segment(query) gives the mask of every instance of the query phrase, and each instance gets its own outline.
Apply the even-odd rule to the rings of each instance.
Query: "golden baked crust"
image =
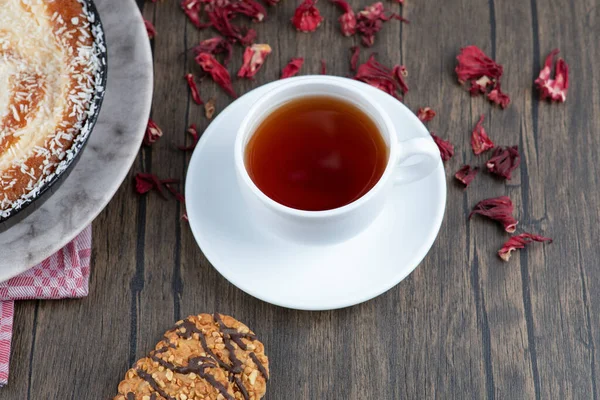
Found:
[[[173,329],[169,330],[148,357],[142,358],[126,373],[125,378],[118,386],[118,394],[113,400],[258,400],[264,396],[269,373],[268,359],[264,352],[264,346],[247,326],[229,316],[217,314],[199,314],[178,322]]]
[[[99,74],[101,63],[98,49],[94,42],[95,33],[89,12],[81,0],[33,0],[21,1],[0,1],[0,92],[0,217],[6,216],[6,210],[18,208],[38,192],[47,177],[51,179],[61,163],[73,157],[72,149],[94,109],[93,101],[100,78]]]

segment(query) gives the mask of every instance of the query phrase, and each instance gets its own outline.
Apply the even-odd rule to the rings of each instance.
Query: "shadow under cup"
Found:
[[[382,209],[392,184],[389,178],[396,156],[395,132],[389,118],[374,100],[354,87],[330,81],[325,77],[298,78],[271,91],[253,105],[241,125],[236,139],[235,152],[236,171],[241,191],[247,203],[251,215],[262,228],[278,236],[301,242],[327,244],[338,242],[354,236],[366,228],[376,217]],[[256,146],[251,149],[255,140],[261,139],[262,130],[271,118],[289,117],[288,129],[295,129],[289,124],[294,122],[293,107],[298,105],[310,114],[311,108],[318,109],[324,102],[341,105],[337,117],[343,117],[345,112],[354,113],[353,118],[361,120],[372,135],[365,140],[379,140],[378,150],[385,153],[372,156],[374,162],[378,162],[377,175],[369,180],[369,187],[341,205],[333,208],[308,210],[290,206],[288,201],[280,201],[270,192],[261,190],[256,174],[248,164],[247,149],[255,150]],[[279,148],[286,154],[263,152],[260,156],[261,173],[269,175],[269,179],[276,179],[279,171],[273,168],[269,169],[269,163],[277,158],[310,156],[311,149],[318,152],[324,147],[307,140],[297,138],[286,144],[285,135],[281,136],[279,142],[271,146],[271,150]],[[324,120],[303,122],[303,127],[318,126]],[[361,152],[348,145],[347,150],[351,156],[360,156]],[[304,146],[303,152],[294,151],[293,146],[299,143]],[[350,168],[343,173],[354,174],[361,169]],[[275,121],[275,125],[285,130],[286,124]],[[269,143],[273,138],[266,135],[267,145],[265,149],[269,151]],[[310,190],[305,190],[303,194],[310,197]],[[302,192],[303,188],[299,185],[296,189]],[[313,137],[313,141],[319,141],[318,137]],[[293,195],[294,189],[287,193]],[[327,183],[326,178],[320,184]]]

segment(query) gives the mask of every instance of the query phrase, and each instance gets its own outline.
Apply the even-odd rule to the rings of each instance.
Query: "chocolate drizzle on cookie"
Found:
[[[260,373],[264,376],[265,380],[268,380],[269,378],[268,374],[266,370],[258,358],[255,354],[256,353],[251,352],[249,355],[250,357],[256,365]]]
[[[128,394],[127,392],[126,399],[129,400],[135,400],[135,394],[133,392],[129,392]]]
[[[151,375],[144,371],[140,369],[137,369],[136,372],[138,376],[144,380],[151,386],[153,390],[159,394],[161,396],[168,400],[176,400],[176,399],[170,396],[163,390],[161,388]]]

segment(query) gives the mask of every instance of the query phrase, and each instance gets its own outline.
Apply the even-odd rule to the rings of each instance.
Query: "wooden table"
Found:
[[[132,174],[144,170],[166,177],[184,178],[189,156],[174,148],[185,141],[187,124],[208,125],[202,108],[191,103],[183,74],[198,70],[186,50],[213,32],[199,32],[186,21],[176,1],[141,4],[145,17],[154,21],[159,34],[154,43],[155,71],[154,118],[166,133],[152,148],[142,149],[127,181],[93,226],[93,258],[89,297],[79,300],[51,301],[25,301],[17,303],[9,386],[0,390],[0,399],[104,399],[112,397],[127,367],[148,352],[173,322],[190,314],[218,311],[236,316],[255,330],[266,345],[273,372],[266,399],[374,399],[479,398],[596,399],[599,394],[600,303],[597,289],[600,285],[600,164],[599,160],[600,134],[600,5],[596,0],[562,1],[406,0],[403,14],[411,20],[410,26],[391,21],[380,32],[372,49],[363,49],[361,63],[374,50],[383,64],[403,63],[408,67],[410,91],[404,102],[412,109],[430,105],[438,114],[429,127],[456,145],[456,154],[446,165],[448,180],[448,207],[438,239],[421,265],[403,282],[375,300],[351,308],[328,312],[299,312],[272,306],[248,296],[227,282],[211,267],[194,241],[187,223],[180,220],[182,206],[154,195],[139,197],[132,191]],[[306,57],[300,74],[319,73],[321,58],[326,60],[329,74],[349,75],[349,48],[359,40],[340,36],[337,9],[326,1],[318,3],[325,21],[315,34],[297,34],[288,23],[297,2],[285,0],[269,11],[268,22],[256,25],[259,41],[269,43],[275,49],[254,81],[237,80],[234,87],[240,94],[278,78],[281,69],[293,55]],[[505,184],[482,175],[464,192],[451,178],[460,165],[476,161],[469,147],[470,131],[482,112],[489,135],[500,145],[519,144],[523,161],[512,180]],[[509,108],[501,110],[459,88],[453,71],[459,47],[476,43],[506,68],[502,87],[513,97]],[[479,218],[468,223],[467,212],[479,199],[508,194],[514,201],[522,230],[550,235],[555,241],[550,245],[535,245],[504,263],[495,254],[506,238],[497,225]],[[532,85],[547,52],[559,46],[571,69],[571,86],[566,104],[541,103]],[[231,100],[210,80],[201,83],[203,98],[216,97],[218,110],[222,110]],[[242,49],[237,47],[230,71],[239,69]],[[396,11],[400,6],[387,0],[383,2]]]

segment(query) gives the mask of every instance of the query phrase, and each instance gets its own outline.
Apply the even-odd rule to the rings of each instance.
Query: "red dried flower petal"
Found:
[[[154,39],[157,33],[155,28],[153,24],[149,21],[145,19],[144,18],[144,23],[149,39]]]
[[[492,85],[493,85],[493,81],[488,77],[484,76],[476,80],[472,80],[471,83],[471,87],[469,90],[472,96],[478,96],[478,95],[486,92],[488,87]]]
[[[237,14],[242,14],[247,16],[251,18],[255,22],[262,22],[266,16],[266,10],[261,4],[254,0],[242,0],[234,2],[227,6],[232,11]]]
[[[484,119],[484,115],[482,114],[479,120],[474,128],[472,132],[471,143],[472,149],[474,154],[478,155],[493,148],[495,146],[491,139],[488,136],[482,124]]]
[[[316,30],[320,25],[323,19],[315,5],[317,0],[304,0],[297,8],[293,17],[291,20],[292,23],[298,31],[305,32],[312,32]]]
[[[165,186],[169,191],[175,197],[177,201],[183,204],[185,204],[185,197],[169,184],[165,182]]]
[[[404,94],[408,89],[403,79],[403,71],[405,71],[402,66],[395,66],[393,71],[377,62],[373,53],[366,63],[360,65],[354,78],[355,79],[366,83],[377,88],[378,88],[400,100],[403,98],[397,93],[400,89]]]
[[[320,73],[323,75],[326,75],[327,72],[326,61],[322,59],[321,62],[321,69]]]
[[[505,231],[511,233],[515,231],[518,221],[513,216],[514,207],[510,198],[505,196],[495,198],[491,198],[480,201],[473,209],[469,216],[470,220],[474,214],[478,214],[499,222],[503,225]]]
[[[280,79],[288,78],[293,76],[297,74],[302,66],[304,61],[304,58],[292,58],[290,62],[282,69],[281,77]]]
[[[559,53],[559,49],[554,49],[546,58],[544,67],[540,72],[539,77],[534,81],[540,92],[540,96],[542,100],[549,98],[552,101],[563,102],[565,101],[568,88],[568,66],[561,57],[559,58],[556,63],[555,79],[550,79],[552,64],[554,57]]]
[[[497,81],[493,89],[487,94],[487,98],[491,101],[500,106],[504,109],[510,104],[510,100],[509,96],[501,91],[500,81]]]
[[[231,82],[231,78],[227,69],[216,60],[211,54],[207,53],[199,53],[195,59],[195,60],[201,67],[205,72],[209,73],[214,81],[226,91],[229,95],[233,97],[238,97],[235,93]]]
[[[458,64],[455,70],[459,83],[463,84],[468,81],[477,80],[485,76],[493,80],[500,78],[503,73],[503,67],[490,58],[480,49],[476,46],[473,45],[462,48],[460,54],[457,56]]]
[[[391,19],[396,19],[409,24],[409,21],[397,14],[386,14],[386,10],[381,2],[376,2],[359,12],[357,18],[356,30],[361,36],[363,45],[369,47],[373,45],[375,38],[375,34],[381,30],[383,23],[388,21]]]
[[[251,46],[246,48],[243,55],[243,64],[237,74],[238,77],[243,78],[252,78],[258,71],[260,69],[266,58],[271,52],[271,47],[267,44],[254,44]]]
[[[333,3],[339,7],[344,13],[344,14],[340,16],[338,20],[340,24],[341,31],[344,36],[351,36],[356,33],[356,29],[357,21],[355,13],[349,5],[345,0],[332,0],[332,4]]]
[[[205,28],[208,24],[203,24],[200,19],[201,6],[203,2],[200,0],[182,0],[181,5],[182,9],[194,26],[200,29]]]
[[[143,141],[144,145],[149,146],[151,145],[159,139],[163,134],[162,130],[159,127],[152,119],[149,119],[145,134]]]
[[[138,194],[144,194],[152,190],[159,185],[155,184],[158,182],[158,178],[157,178],[151,174],[145,174],[139,173],[135,175],[135,189]],[[154,177],[156,179],[151,179]]]
[[[477,174],[479,170],[478,166],[473,168],[469,165],[463,165],[455,174],[455,178],[464,184],[465,188],[469,186],[469,185],[473,180]]]
[[[436,114],[434,110],[433,111],[430,107],[426,107],[424,108],[419,108],[417,114],[418,119],[422,121],[423,122],[428,122],[432,120],[435,116]]]
[[[152,190],[157,190],[162,197],[166,198],[164,193],[162,190],[162,186],[171,183],[178,183],[179,181],[175,179],[169,179],[159,180],[157,176],[153,174],[149,173],[137,173],[135,176],[135,189],[138,194],[144,194]]]
[[[210,120],[213,116],[215,112],[216,108],[215,107],[215,100],[216,99],[212,98],[207,102],[205,104],[205,114],[206,118]]]
[[[486,92],[488,87],[492,86],[492,90],[488,93],[487,98],[491,101],[506,109],[510,102],[509,96],[501,91],[500,82],[500,78],[503,73],[503,67],[490,58],[480,49],[476,46],[471,45],[461,49],[461,53],[457,56],[458,64],[455,69],[460,84],[470,81],[469,91],[473,97]]]
[[[357,70],[358,62],[360,54],[360,47],[358,46],[355,46],[351,47],[352,54],[350,60],[350,66],[352,71],[356,71]]]
[[[552,243],[552,239],[550,238],[528,233],[523,233],[509,238],[498,252],[499,257],[505,261],[509,261],[512,251],[525,248],[525,246],[534,241],[539,242],[547,242]]]
[[[185,78],[187,82],[191,92],[192,98],[196,104],[203,104],[203,102],[199,94],[199,92],[193,76],[191,73],[185,74]]]
[[[232,46],[230,42],[225,39],[221,37],[212,37],[214,38],[207,39],[203,41],[198,45],[193,48],[194,53],[196,56],[201,53],[208,53],[214,55],[222,53],[225,53],[225,57],[223,62],[224,66],[227,66],[231,58],[232,52]]]
[[[243,45],[250,45],[256,37],[256,32],[252,29],[248,29],[244,27],[239,27],[231,23],[231,20],[236,16],[236,12],[229,7],[215,7],[210,11],[208,12],[208,16],[210,23],[209,25],[213,27],[224,36],[230,38],[231,40],[238,41]]]
[[[520,165],[520,157],[517,145],[510,147],[496,147],[492,156],[486,165],[489,171],[494,174],[502,177],[509,181],[512,178],[511,173]]]
[[[405,79],[408,75],[408,71],[404,65],[396,65],[393,69],[393,73],[395,76],[400,85],[401,90],[405,96],[408,93],[409,89],[407,84],[406,83]]]
[[[441,157],[444,162],[449,160],[454,154],[454,146],[448,141],[444,140],[437,136],[434,132],[430,132],[430,134],[438,147],[439,148]]]
[[[199,140],[199,135],[197,131],[196,126],[197,125],[193,124],[187,129],[187,133],[191,135],[193,140],[192,143],[188,146],[179,146],[178,148],[183,151],[190,151],[194,150]]]

